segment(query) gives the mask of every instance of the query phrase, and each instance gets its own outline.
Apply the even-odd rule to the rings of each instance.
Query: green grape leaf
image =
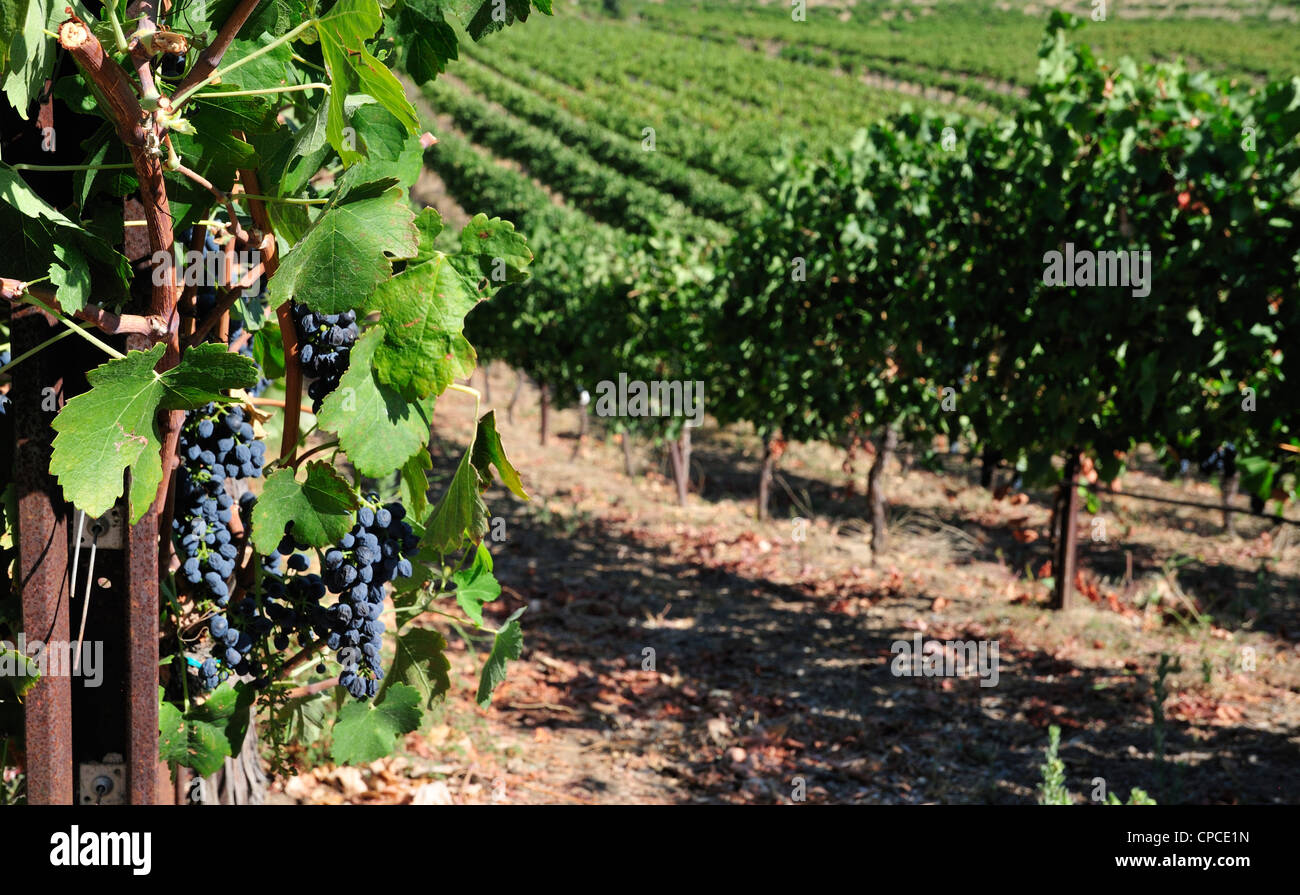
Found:
[[[114,359],[87,373],[92,388],[68,401],[52,422],[56,432],[49,470],[57,479],[68,501],[95,519],[111,508],[123,491],[123,471],[132,469],[130,522],[136,523],[148,509],[162,480],[161,445],[156,416],[166,391],[165,380],[153,371],[166,346],[158,344],[147,352],[133,351],[121,359]]]
[[[17,650],[0,644],[0,677],[8,683],[20,703],[41,677],[38,665],[33,658],[25,655]]]
[[[6,245],[8,260],[19,254],[29,257],[25,268],[19,272],[33,280],[37,270],[42,275],[48,274],[59,288],[58,297],[62,310],[71,314],[82,309],[90,292],[88,284],[93,281],[100,304],[115,302],[126,295],[132,272],[128,261],[105,240],[89,232],[41,199],[11,167],[0,162],[0,228],[0,232],[16,236],[20,246]],[[12,276],[16,272],[10,268],[5,274]]]
[[[275,713],[276,724],[283,725],[285,740],[304,746],[311,745],[319,740],[324,731],[329,705],[328,697],[323,693],[289,699]]]
[[[506,660],[517,660],[521,657],[523,637],[518,619],[524,611],[523,607],[512,613],[496,634],[491,651],[482,669],[476,699],[481,708],[486,708],[490,706],[492,692],[506,679]]]
[[[228,350],[226,346],[218,343],[201,343],[186,350],[179,366],[162,375],[167,387],[161,406],[165,409],[193,409],[207,403],[229,400],[221,392],[228,389],[249,388],[258,381],[258,368],[253,360]]]
[[[93,517],[105,513],[122,493],[122,471],[131,469],[131,521],[134,525],[151,505],[162,480],[160,436],[156,419],[159,409],[192,409],[212,401],[226,400],[216,389],[250,387],[256,380],[256,368],[247,358],[239,358],[217,344],[200,345],[185,352],[178,367],[160,374],[153,369],[162,356],[165,347],[161,342],[146,352],[134,351],[100,366],[86,375],[92,389],[69,400],[52,422],[57,433],[49,466],[70,502]]]
[[[275,48],[224,76],[220,88],[206,87],[203,92],[215,92],[228,86],[246,89],[260,89],[284,86],[289,83],[289,70],[292,66],[292,48],[287,44],[281,44]],[[227,66],[241,60],[271,43],[275,39],[269,34],[264,33],[256,39],[238,39],[233,41],[222,57],[222,65]],[[242,34],[250,35],[254,33],[243,28]]]
[[[432,459],[427,451],[422,450],[411,456],[403,465],[400,471],[401,479],[402,498],[406,506],[410,508],[413,518],[422,522],[430,511],[427,496],[429,488],[427,473],[432,467]]]
[[[457,467],[452,479],[426,524],[424,543],[438,556],[442,556],[460,548],[466,536],[473,541],[479,541],[487,531],[489,522],[488,510],[480,495],[479,477],[471,461],[471,452],[467,450]]]
[[[434,701],[450,689],[450,662],[445,655],[447,644],[442,635],[436,631],[425,628],[413,628],[396,638],[394,660],[383,681],[377,698],[382,700],[390,685],[403,684],[412,687],[418,692],[425,707],[431,707]]]
[[[472,462],[481,479],[481,487],[485,489],[492,482],[490,466],[495,466],[502,482],[515,495],[525,500],[529,499],[517,472],[505,454],[495,423],[495,409],[485,414],[479,420],[472,449]]]
[[[393,752],[399,736],[418,729],[422,715],[419,692],[408,684],[398,683],[389,687],[382,701],[371,702],[351,701],[340,710],[333,731],[331,758],[337,764],[365,764],[387,756]]]
[[[57,0],[27,0],[22,16],[23,24],[19,27],[16,7],[6,12],[5,23],[11,28],[0,33],[9,42],[7,56],[7,75],[2,88],[24,121],[28,119],[29,108],[39,95],[45,80],[52,73],[57,43],[44,35],[46,30],[54,31],[64,16],[64,6]],[[15,14],[13,22],[9,21],[9,14]]]
[[[331,314],[359,307],[378,285],[388,280],[392,272],[391,258],[408,258],[415,254],[418,244],[413,212],[405,202],[401,188],[393,188],[379,197],[350,201],[329,207],[303,239],[286,254],[277,272],[269,281],[269,290],[275,305],[287,300],[301,302],[318,311]]]
[[[179,708],[163,699],[163,690],[159,687],[159,756],[174,767],[181,766],[192,768],[202,776],[209,776],[221,768],[225,759],[238,753],[248,729],[253,693],[251,688],[237,688],[226,682],[208,696],[202,705],[193,707],[188,714],[182,714]]]
[[[447,62],[458,59],[458,41],[455,31],[445,20],[436,0],[407,0],[398,19],[399,26],[403,39],[402,43],[407,47],[404,68],[418,85],[433,80],[445,71]]]
[[[491,554],[481,542],[477,549],[474,560],[469,568],[457,571],[453,576],[453,580],[457,587],[455,593],[458,604],[478,628],[483,624],[482,611],[483,604],[496,600],[501,594],[501,586],[493,575],[493,563]]]
[[[20,20],[26,15],[26,0],[0,0],[0,35],[6,35],[13,34],[21,30]],[[0,41],[0,71],[8,71],[9,42]]]
[[[174,766],[183,765],[189,756],[184,718],[179,708],[163,698],[163,688],[159,687],[160,704],[159,709],[159,758]]]
[[[518,22],[526,21],[533,7],[547,16],[552,15],[552,0],[535,0],[530,4],[529,0],[505,0],[503,11],[501,0],[448,0],[447,4],[461,20],[472,39],[478,41],[484,36]]]
[[[352,107],[355,101],[361,100],[349,114],[356,138],[365,151],[365,157],[347,169],[336,184],[341,197],[351,198],[358,186],[388,179],[409,188],[416,182],[423,165],[423,149],[418,136],[410,133],[389,111],[366,96],[349,97],[348,108]]]
[[[395,389],[380,383],[372,361],[385,336],[385,326],[377,325],[368,330],[353,346],[348,367],[336,388],[324,399],[318,419],[321,427],[338,433],[341,447],[360,474],[376,478],[390,474],[418,452],[422,454],[429,437],[433,403],[431,399],[409,400]]]
[[[379,286],[370,297],[367,308],[379,311],[384,324],[385,341],[376,353],[375,366],[380,380],[386,384],[424,396],[441,394],[456,378],[469,376],[477,364],[474,350],[462,333],[465,315],[477,304],[478,296],[466,286],[465,280],[447,261],[447,256],[440,256],[431,261],[411,267]]]
[[[263,167],[271,182],[279,184],[280,196],[295,196],[303,189],[329,156],[330,146],[327,137],[328,106],[322,105],[293,136],[292,141],[286,141],[277,151],[271,152]]]
[[[292,469],[280,469],[268,477],[252,515],[253,541],[259,553],[270,553],[284,536],[287,524],[293,523],[293,535],[300,542],[316,547],[325,547],[339,540],[354,525],[354,515],[358,505],[356,496],[348,482],[325,461],[313,461],[307,464],[307,473],[304,481],[298,481]]]
[[[365,93],[372,97],[392,113],[412,135],[417,132],[418,116],[399,82],[389,69],[365,48],[364,43],[382,25],[382,15],[377,0],[339,0],[318,22],[316,30],[323,59],[330,78],[331,90],[328,104],[327,137],[347,167],[365,157],[356,149],[355,142],[345,131],[347,119],[345,101],[349,93]]]
[[[50,247],[57,261],[49,266],[50,283],[55,287],[61,307],[72,309],[72,313],[85,307],[89,300],[92,289],[92,278],[88,263],[74,243],[60,244],[56,243]]]
[[[407,97],[401,83],[387,66],[362,46],[350,53],[348,58],[354,62],[362,91],[373,97],[399,121],[412,136],[418,134],[419,120],[418,114]]]
[[[278,378],[284,375],[285,369],[283,346],[280,328],[277,322],[267,322],[255,330],[251,341],[254,360],[267,378]]]
[[[453,264],[485,297],[492,295],[502,286],[527,279],[528,274],[525,269],[534,259],[523,235],[516,231],[513,223],[497,218],[489,218],[480,212],[461,231],[461,251],[452,257]]]
[[[417,252],[407,265],[416,265],[432,259],[436,256],[435,241],[444,228],[443,220],[439,212],[431,206],[425,206],[416,217],[415,224],[419,235]]]

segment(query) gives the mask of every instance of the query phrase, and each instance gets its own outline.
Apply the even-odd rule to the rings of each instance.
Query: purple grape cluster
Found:
[[[350,310],[334,315],[321,314],[304,305],[294,304],[293,313],[299,345],[299,361],[305,376],[312,380],[307,389],[314,411],[319,411],[323,399],[338,386],[339,381],[348,368],[351,349],[359,334],[355,311]]]
[[[386,583],[412,574],[411,558],[418,546],[418,538],[404,518],[406,512],[399,502],[380,505],[377,495],[369,495],[358,511],[356,524],[324,558],[323,580],[326,587],[341,597],[331,609],[331,627],[322,633],[328,646],[335,651],[342,670],[339,681],[355,698],[363,699],[375,696],[383,676],[380,652],[385,625],[380,619],[383,607]]]
[[[310,561],[304,553],[293,552],[288,555],[288,574],[278,574],[282,554],[276,551],[263,558],[263,574],[254,595],[245,596],[240,602],[210,620],[209,631],[213,641],[213,658],[204,663],[203,672],[208,673],[208,661],[227,670],[218,672],[217,680],[230,671],[240,675],[252,675],[254,687],[263,687],[269,682],[257,653],[268,653],[267,638],[276,651],[283,652],[291,647],[291,638],[296,638],[299,648],[313,643],[313,629],[327,623],[326,610],[319,605],[326,591],[319,575],[307,573]],[[210,676],[204,685],[212,686]]]
[[[379,618],[383,610],[386,583],[412,574],[411,556],[418,547],[418,539],[404,518],[405,510],[399,503],[381,505],[376,495],[368,495],[358,512],[356,523],[335,548],[326,551],[323,575],[312,573],[306,546],[294,537],[292,522],[275,550],[263,559],[260,579],[253,593],[211,620],[209,630],[214,642],[213,655],[200,670],[206,686],[214,686],[228,673],[254,676],[255,687],[267,684],[259,653],[288,650],[294,642],[303,649],[320,640],[333,651],[342,668],[338,682],[357,699],[375,697],[384,674],[380,653],[385,625]],[[247,494],[241,501],[240,511],[250,511],[256,499]],[[321,604],[331,592],[339,597],[331,606]],[[327,668],[321,663],[315,669],[323,675]]]
[[[200,585],[196,597],[209,596],[221,606],[226,605],[230,594],[228,581],[233,574],[238,553],[229,528],[234,501],[226,487],[227,481],[261,477],[265,445],[256,439],[252,426],[245,418],[243,408],[209,404],[188,414],[180,434],[178,447],[181,460],[176,487],[176,509],[172,523],[173,533],[182,554],[182,573],[191,584]]]

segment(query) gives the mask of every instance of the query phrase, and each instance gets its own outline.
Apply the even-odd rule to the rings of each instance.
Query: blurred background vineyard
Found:
[[[536,252],[531,279],[474,310],[467,327],[484,367],[476,378],[536,501],[507,511],[504,542],[492,545],[507,595],[488,614],[529,607],[527,651],[492,713],[449,702],[432,731],[410,736],[405,754],[363,772],[314,768],[282,788],[289,798],[322,801],[788,801],[795,776],[808,780],[810,802],[1032,801],[1050,726],[1061,727],[1067,790],[1081,803],[1097,775],[1122,796],[1138,785],[1162,802],[1293,802],[1300,797],[1300,552],[1293,524],[1123,495],[1295,514],[1294,445],[1298,444],[1295,363],[1283,350],[1296,339],[1296,76],[1300,71],[1300,2],[1109,2],[1099,23],[1092,3],[810,2],[800,22],[787,2],[560,2],[553,16],[471,43],[436,81],[408,89],[435,137],[414,196],[448,219],[447,240],[478,210],[512,220]],[[1025,294],[1003,313],[996,285],[1040,275],[1039,256],[1061,236],[1034,230],[1058,212],[1029,192],[1039,176],[1101,244],[1124,227],[1173,259],[1159,300],[1100,301],[1075,291],[1050,303]],[[644,379],[704,379],[710,419],[684,443],[680,426],[658,420],[594,419],[579,396],[619,370]],[[869,251],[809,272],[810,298],[788,297],[774,323],[746,299],[784,278],[801,235],[829,237],[855,192],[885,194]],[[1232,178],[1196,137],[1170,138],[1167,158],[1210,159],[1204,171],[1132,171],[1126,152],[1212,118],[1215,139],[1236,145],[1244,121],[1284,137],[1251,181],[1255,214],[1239,214]],[[986,693],[972,680],[897,679],[885,673],[892,641],[916,635],[1000,641],[1004,682]],[[1084,480],[1122,493],[1089,496],[1079,532],[1081,613],[1052,615],[1054,488],[1065,450],[1085,452]],[[893,314],[885,335],[820,312],[816,301],[889,302],[893,291],[913,297],[925,312]],[[888,549],[868,546],[883,427],[903,430],[885,465]],[[1092,55],[1040,57],[1050,13],[1072,11],[1086,26],[1068,35]],[[1165,325],[1201,313],[1225,352],[1164,341]],[[934,385],[965,380],[962,424],[933,421]],[[1070,187],[1039,173],[1088,154],[1090,113],[1105,147]],[[978,243],[944,217],[948,197],[964,222],[1001,214],[1008,231]],[[1111,399],[1091,419],[1052,391],[1086,392],[1095,370]],[[1120,57],[1199,71],[1171,99],[1162,73],[1119,66]],[[1233,275],[1234,305],[1197,283],[1198,263]],[[1088,210],[1143,182],[1151,188],[1118,219]],[[943,127],[972,148],[967,167],[940,162]],[[1206,455],[1227,441],[1257,461],[1236,472]],[[1116,83],[1135,92],[1136,124],[1108,105]],[[1239,383],[1259,388],[1262,414],[1237,413]],[[1203,198],[1228,229],[1178,217]],[[771,518],[754,520],[758,480],[770,480]],[[473,657],[459,652],[453,673],[472,676]],[[932,347],[913,358],[894,348],[910,341]],[[991,199],[999,176],[1022,189]],[[439,414],[449,444],[463,432]]]

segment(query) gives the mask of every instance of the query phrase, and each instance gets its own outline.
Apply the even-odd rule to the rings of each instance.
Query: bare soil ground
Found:
[[[676,507],[662,452],[641,444],[634,479],[624,476],[621,447],[595,427],[575,460],[576,411],[555,413],[550,444],[539,446],[536,390],[526,386],[510,422],[504,410],[515,384],[512,371],[492,368],[491,392],[506,447],[533,498],[526,504],[494,489],[488,504],[505,521],[505,540],[491,545],[506,594],[488,610],[497,620],[524,604],[525,651],[485,712],[472,702],[477,659],[452,634],[453,690],[428,730],[409,735],[402,754],[362,770],[318,768],[285,782],[279,798],[309,801],[560,803],[809,802],[858,803],[1032,803],[1049,725],[1059,725],[1069,790],[1084,803],[1099,777],[1122,798],[1137,785],[1163,803],[1293,803],[1300,800],[1300,535],[1242,516],[1237,537],[1224,535],[1219,512],[1115,498],[1080,519],[1080,580],[1088,605],[1066,614],[1047,610],[1049,493],[994,499],[961,457],[949,458],[943,473],[889,468],[891,549],[873,559],[862,522],[868,457],[846,469],[844,452],[825,445],[792,445],[783,458],[770,523],[757,523],[753,511],[759,446],[752,436],[709,426],[695,430],[695,489],[686,508]],[[919,634],[928,639],[997,641],[1000,672],[996,686],[982,687],[977,677],[902,677],[891,674],[892,644]],[[473,402],[459,394],[439,401],[434,469],[448,476],[470,429]],[[1153,471],[1125,475],[1124,490],[1216,504],[1212,483],[1165,481]],[[1153,693],[1161,653],[1177,661],[1155,715]]]

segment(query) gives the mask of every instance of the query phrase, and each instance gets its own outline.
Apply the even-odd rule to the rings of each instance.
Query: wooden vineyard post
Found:
[[[871,514],[871,537],[872,559],[874,565],[877,556],[887,550],[888,540],[886,521],[886,502],[882,481],[885,466],[893,452],[897,449],[898,435],[897,429],[889,425],[877,446],[876,456],[868,476],[868,492],[867,496]]]
[[[622,449],[624,469],[625,475],[630,479],[633,475],[633,460],[631,440],[631,434],[629,430],[625,429],[619,433]]]
[[[1223,508],[1223,524],[1225,533],[1230,536],[1236,536],[1235,516],[1231,509],[1234,500],[1239,492],[1240,476],[1234,457],[1231,466],[1225,469],[1221,483],[1221,504]]]
[[[1080,454],[1073,448],[1067,458],[1057,503],[1057,516],[1053,532],[1056,538],[1053,565],[1055,584],[1052,609],[1069,609],[1074,607],[1074,594],[1073,581],[1075,574],[1077,550],[1076,538],[1077,530],[1078,480],[1080,465]]]
[[[689,468],[691,452],[690,431],[689,427],[684,426],[678,438],[670,442],[668,446],[673,469],[678,506],[686,506],[689,487]]]
[[[539,443],[543,446],[547,445],[549,425],[550,395],[549,385],[543,383],[540,388],[540,420]]]
[[[777,435],[764,439],[764,453],[759,478],[759,483],[757,499],[757,520],[766,521],[769,516],[769,502],[770,488],[776,462],[779,455],[774,443]]]
[[[579,414],[579,429],[575,439],[574,447],[570,458],[571,462],[579,457],[582,448],[587,437],[588,425],[588,404],[584,402],[580,402],[578,410]]]

